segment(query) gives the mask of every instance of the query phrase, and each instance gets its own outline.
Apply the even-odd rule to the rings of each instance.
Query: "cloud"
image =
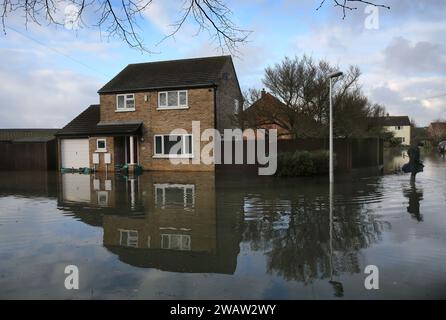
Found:
[[[395,37],[392,41],[384,50],[385,66],[395,72],[406,74],[433,73],[446,72],[446,48],[444,45],[432,43],[427,41],[422,41],[414,43],[403,37]]]
[[[378,85],[369,90],[369,95],[372,101],[384,104],[391,115],[407,115],[411,118],[415,119],[417,125],[427,125],[432,121],[445,115],[446,111],[444,101],[441,97],[435,98],[433,94],[444,89],[444,77],[428,77],[430,78],[417,77],[409,79],[401,77]]]
[[[144,16],[159,30],[165,35],[166,35],[172,32],[172,26],[171,28],[172,21],[170,17],[170,11],[166,5],[170,1],[164,1],[164,5],[157,2],[152,2],[147,8],[144,12]]]
[[[68,70],[60,70],[41,67],[31,64],[27,66],[20,63],[0,64],[0,80],[2,84],[0,88],[0,128],[37,128],[42,127],[59,128],[65,125],[90,104],[97,103],[98,97],[96,92],[100,85],[99,81],[95,78]],[[28,57],[13,50],[0,49],[0,59],[10,61],[13,55],[16,62],[25,61],[30,61]]]

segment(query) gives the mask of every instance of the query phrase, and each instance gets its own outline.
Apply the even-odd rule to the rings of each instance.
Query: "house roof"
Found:
[[[140,128],[142,124],[142,121],[137,121],[113,123],[99,123],[100,115],[99,105],[91,105],[63,128],[56,133],[57,136],[79,136],[102,135],[120,135],[136,133]]]
[[[26,142],[44,142],[49,141],[53,139],[55,134],[59,129],[50,129],[44,128],[46,129],[0,129],[0,141],[17,142],[15,141]],[[35,141],[37,140],[45,140],[43,141]]]
[[[254,112],[259,113],[267,111],[270,112],[276,111],[274,110],[281,111],[286,110],[287,106],[277,98],[269,93],[265,91],[262,90],[261,97],[245,110],[245,111],[249,113]]]
[[[382,125],[385,126],[410,126],[411,124],[408,116],[384,116],[386,117],[381,117]]]
[[[429,127],[436,130],[446,130],[446,122],[432,122]]]
[[[188,59],[131,64],[126,67],[98,91],[99,94],[104,93],[111,93],[131,91],[160,89],[173,88],[199,87],[216,85],[220,76],[221,71],[226,62],[232,62],[231,56],[216,56],[214,57],[209,57]]]

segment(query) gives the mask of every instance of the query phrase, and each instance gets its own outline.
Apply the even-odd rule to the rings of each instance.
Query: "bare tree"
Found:
[[[330,2],[332,3],[334,7],[339,8],[342,10],[343,14],[343,19],[345,19],[347,10],[348,11],[358,10],[357,4],[370,5],[377,7],[385,8],[390,10],[390,6],[371,0],[370,1],[364,0],[321,0],[319,7],[315,10],[318,10],[323,7],[325,3]]]
[[[146,10],[151,10],[150,5],[156,0],[120,0],[116,1],[108,0],[0,0],[0,17],[3,30],[5,34],[7,28],[6,19],[13,14],[23,16],[25,25],[31,22],[39,25],[46,24],[64,26],[64,10],[68,5],[72,5],[76,11],[73,18],[75,22],[85,27],[97,27],[103,32],[107,38],[111,37],[120,39],[130,46],[147,52],[151,52],[144,43],[142,35],[143,31],[138,24]],[[246,42],[250,32],[239,27],[232,20],[233,13],[224,0],[184,0],[179,13],[172,25],[173,31],[164,37],[160,42],[175,36],[188,21],[192,22],[197,28],[197,34],[204,31],[208,33],[211,39],[222,51],[227,50],[232,53],[237,53],[237,47]],[[342,9],[345,18],[346,11],[358,9],[352,3],[367,4],[390,9],[387,5],[377,3],[373,0],[368,1],[362,0],[316,0],[321,1],[317,11],[327,2],[332,2],[334,6]],[[92,23],[86,21],[92,19]]]
[[[329,99],[328,74],[339,68],[323,60],[317,62],[306,56],[302,58],[286,58],[279,63],[265,69],[263,83],[272,95],[278,99],[279,103],[274,100],[248,109],[243,113],[239,115],[240,120],[248,127],[256,128],[276,126],[282,129],[283,135],[290,135],[296,137],[317,137],[324,136],[328,133]],[[356,137],[380,135],[382,127],[377,119],[385,114],[383,107],[375,104],[371,104],[361,91],[359,84],[360,71],[356,66],[350,66],[343,77],[334,80],[334,109],[335,135],[339,137]],[[249,92],[256,92],[254,89]]]
[[[66,18],[66,9],[69,4],[77,11],[70,18],[83,27],[98,27],[108,38],[112,37],[120,39],[130,46],[147,52],[151,52],[143,42],[142,31],[138,23],[143,20],[143,15],[147,10],[151,10],[150,6],[155,0],[122,0],[118,1],[104,0],[0,0],[0,14],[3,31],[6,34],[7,26],[7,18],[13,14],[23,16],[25,27],[31,22],[39,25],[43,24],[63,26]],[[223,0],[184,0],[178,17],[172,25],[173,31],[164,37],[161,41],[175,36],[187,21],[194,23],[198,28],[197,33],[204,31],[208,32],[211,39],[221,50],[226,49],[233,53],[237,51],[237,47],[246,41],[250,31],[239,28],[232,22],[232,12]]]

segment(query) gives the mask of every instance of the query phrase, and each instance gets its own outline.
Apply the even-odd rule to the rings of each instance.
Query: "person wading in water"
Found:
[[[408,152],[409,160],[409,167],[411,174],[411,181],[415,181],[416,175],[418,172],[422,172],[424,167],[424,166],[420,158],[420,151],[419,146],[423,146],[422,145],[421,143],[415,143],[409,148]]]

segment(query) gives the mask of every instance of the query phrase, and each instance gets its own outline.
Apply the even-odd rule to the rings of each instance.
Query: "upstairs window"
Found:
[[[137,248],[138,246],[138,231],[136,230],[129,230],[119,229],[120,235],[120,242],[119,242],[121,246],[129,247],[133,247]]]
[[[182,90],[178,91],[169,91],[159,92],[158,97],[158,109],[177,109],[188,108],[188,102],[187,91],[185,90]]]
[[[134,111],[135,109],[135,99],[134,94],[120,94],[118,95],[117,96],[117,106],[116,110],[119,111]]]
[[[191,237],[190,235],[182,234],[161,234],[161,248],[164,249],[173,250],[190,251],[191,249]]]

